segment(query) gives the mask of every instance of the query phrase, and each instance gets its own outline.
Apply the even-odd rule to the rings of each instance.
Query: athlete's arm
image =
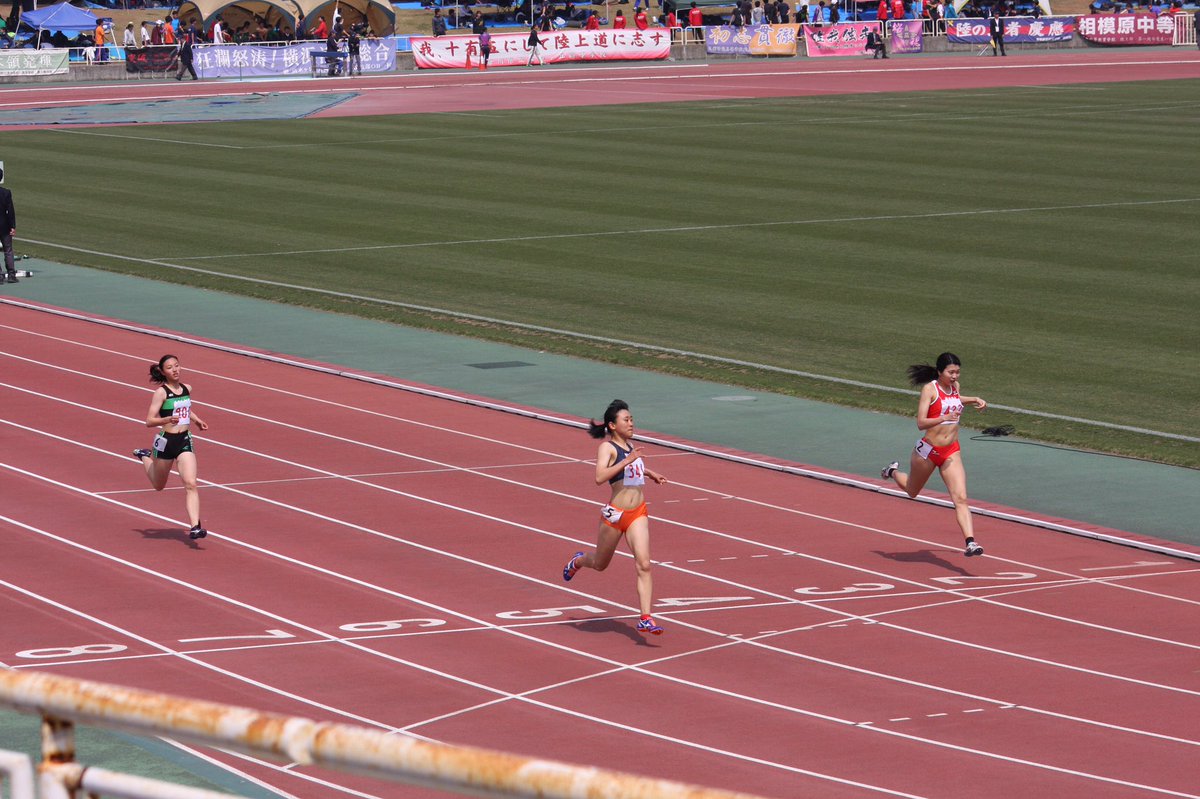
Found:
[[[178,420],[178,416],[161,417],[162,406],[166,398],[166,392],[164,388],[160,387],[154,391],[146,420],[145,421],[146,426],[152,428],[176,423]]]

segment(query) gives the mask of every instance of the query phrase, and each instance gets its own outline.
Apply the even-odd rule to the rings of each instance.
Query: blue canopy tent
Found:
[[[97,17],[90,12],[74,7],[65,1],[36,10],[22,12],[20,19],[20,25],[32,28],[37,31],[37,40],[39,47],[43,33],[59,31],[68,32],[89,32],[94,30],[98,22]]]
[[[20,20],[22,24],[40,31],[71,31],[76,32],[94,30],[98,21],[96,16],[89,12],[75,7],[66,2],[62,2],[32,11],[26,11],[21,14]]]

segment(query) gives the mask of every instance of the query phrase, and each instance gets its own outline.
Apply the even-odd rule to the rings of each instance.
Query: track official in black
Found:
[[[992,15],[989,19],[989,30],[991,37],[991,44],[994,56],[1006,56],[1004,44],[1004,23],[1002,18],[999,14],[998,9],[994,9]]]
[[[16,228],[16,216],[11,191],[0,185],[0,243],[3,247],[4,253],[4,263],[6,275],[3,282],[12,283],[18,283],[15,267],[15,258],[13,250],[13,238]]]

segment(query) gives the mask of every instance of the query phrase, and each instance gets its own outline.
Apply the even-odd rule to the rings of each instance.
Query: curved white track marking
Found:
[[[586,426],[580,421],[484,399],[386,379],[380,377],[287,358],[279,355],[233,347],[228,345],[40,305],[0,298],[0,305],[7,305],[198,347],[360,382],[447,401],[580,429]],[[639,440],[672,450],[688,452],[731,462],[899,497],[907,496],[896,489],[881,488],[878,484],[793,465],[784,465],[750,457],[640,434]],[[975,508],[972,512],[977,515],[1055,531],[1194,561],[1200,561],[1200,553],[1131,538],[1074,527],[1051,521],[988,508]],[[934,496],[920,496],[913,501],[944,507],[951,507],[950,501]]]
[[[908,799],[924,799],[915,795],[840,777],[758,758],[631,726],[531,698],[533,693],[549,690],[556,686],[546,686],[519,694],[514,694],[470,680],[441,672],[364,647],[356,647],[366,654],[395,662],[497,695],[505,699],[519,701],[547,710],[568,715],[589,722],[660,740],[687,748],[832,782]],[[198,666],[218,672],[224,676],[250,684],[267,692],[276,694],[364,724],[391,732],[402,732],[399,728],[284,691],[169,648],[126,629],[0,579],[1,586],[149,646]],[[348,644],[346,640],[333,637],[319,630],[245,603],[155,571],[1,515],[0,520],[67,545],[83,550],[102,558],[114,561],[143,573],[204,594],[215,599],[233,604],[337,643]],[[644,666],[629,666],[587,653],[586,658],[607,663],[615,663],[616,667],[602,674],[608,674],[628,670],[686,685],[699,690],[720,693],[730,697],[846,726],[855,726],[853,722],[795,707],[728,692],[709,686],[644,670]],[[517,633],[538,645],[562,649],[576,655],[584,654],[576,650]],[[67,488],[64,484],[5,464],[4,467],[45,482]],[[172,521],[166,517],[129,507],[129,509],[162,521]],[[472,618],[447,608],[439,608],[442,612],[468,619]],[[476,619],[478,623],[507,632],[514,632]],[[1112,778],[1095,775],[1090,778],[1113,783]],[[220,536],[224,540],[241,543],[227,536]],[[1062,770],[1048,765],[1042,767],[1057,771]],[[360,585],[366,583],[342,576]],[[918,741],[924,740],[913,736],[906,736]],[[660,660],[684,657],[679,655]],[[266,551],[255,547],[249,547],[259,551]],[[289,562],[300,563],[284,557]],[[337,574],[323,569],[327,574]],[[387,591],[377,586],[376,590]]]
[[[556,582],[549,582],[536,578],[435,548],[363,526],[333,518],[325,515],[245,492],[233,490],[234,493],[280,508],[410,546],[429,553],[439,555],[501,573],[508,576],[564,591],[591,600],[631,610],[633,609],[607,599],[598,598]],[[1096,676],[1179,693],[1200,695],[1198,692],[1137,679],[1030,656],[951,638],[895,624],[881,623],[892,629],[935,640],[1001,655]],[[713,582],[734,587],[743,591],[751,591],[793,604],[801,605],[837,615],[847,620],[866,621],[870,623],[877,623],[858,614],[826,606],[820,603],[803,600],[791,595],[777,593],[677,567],[676,570]],[[258,552],[347,580],[359,585],[370,587],[404,598],[411,602],[435,609],[477,622],[481,620],[435,605],[419,598],[380,588],[348,576],[252,545],[230,537],[230,540]],[[40,431],[0,418],[0,423],[37,433],[46,437],[98,452],[111,457],[124,458],[76,440],[68,439],[46,431]],[[561,538],[565,537],[545,530],[525,525],[518,525],[508,519],[502,519],[462,508],[464,513],[494,521],[507,526],[516,526],[523,530]],[[923,588],[929,587],[918,582],[890,576],[882,573],[850,566],[814,556],[802,556],[816,561],[864,572],[898,582],[907,582]],[[119,506],[137,511],[136,507],[43,477],[38,478],[75,492],[95,497]],[[829,665],[842,665],[797,653],[793,653],[773,647],[763,646],[769,650],[800,657]],[[918,684],[938,690],[936,687],[914,682],[884,674],[862,671],[864,673],[909,684]],[[980,599],[958,590],[942,589],[941,593],[980,602]],[[721,637],[729,637],[716,631],[676,619],[676,623],[685,624],[691,628]],[[11,465],[3,464],[4,467],[20,473],[34,475]],[[418,497],[423,501],[432,502],[440,507],[455,508],[442,503]],[[257,454],[268,459],[286,463],[290,462],[243,450],[249,454]],[[757,642],[736,640],[753,645],[761,645]],[[389,492],[409,496],[400,491],[388,490]],[[1011,703],[988,699],[1002,705]],[[1100,722],[1093,722],[1101,726],[1110,726]],[[381,488],[367,483],[370,488]],[[1019,607],[1013,607],[1014,610],[1026,610]],[[298,468],[314,468],[301,466],[295,463]],[[854,667],[841,666],[856,671]],[[109,414],[122,419],[118,414]],[[569,648],[563,648],[570,652],[575,651]],[[208,439],[209,443],[216,443],[212,439]]]

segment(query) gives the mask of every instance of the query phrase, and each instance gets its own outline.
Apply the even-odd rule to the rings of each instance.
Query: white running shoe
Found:
[[[981,545],[975,542],[972,542],[967,545],[964,553],[966,557],[980,556],[984,554],[984,550]]]
[[[899,464],[898,461],[893,461],[881,470],[881,477],[886,480],[890,480],[894,474],[898,469]]]

